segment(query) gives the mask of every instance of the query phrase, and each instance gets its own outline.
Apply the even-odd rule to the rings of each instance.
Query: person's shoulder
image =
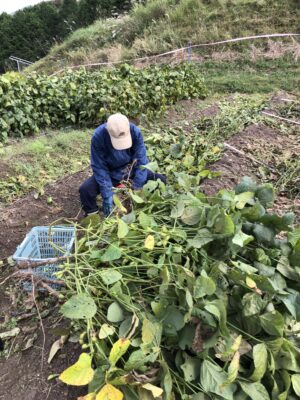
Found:
[[[140,129],[133,123],[130,123],[130,128],[131,134],[133,138],[137,138],[141,136],[142,136]]]
[[[97,141],[102,139],[106,133],[107,129],[106,128],[106,123],[99,125],[95,130],[93,135],[92,138],[93,141]]]

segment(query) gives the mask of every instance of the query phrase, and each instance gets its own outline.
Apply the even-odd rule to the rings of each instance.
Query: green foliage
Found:
[[[92,296],[97,306],[97,313],[88,324],[80,324],[90,337],[104,325],[109,327],[109,335],[101,333],[101,338],[95,337],[88,344],[90,352],[94,355],[94,367],[105,369],[105,383],[119,388],[126,400],[139,395],[144,387],[140,379],[141,374],[163,390],[162,399],[167,400],[177,396],[183,399],[221,398],[230,400],[248,397],[255,400],[275,398],[274,393],[282,394],[282,399],[299,393],[300,352],[299,341],[299,314],[296,309],[299,303],[300,273],[299,256],[299,230],[292,227],[291,215],[277,216],[266,211],[274,197],[270,184],[259,185],[245,177],[234,192],[222,190],[212,199],[199,193],[197,180],[187,179],[191,165],[185,166],[181,163],[183,172],[169,171],[169,186],[156,182],[143,190],[139,195],[143,201],[136,203],[128,191],[128,200],[134,209],[135,220],[128,221],[128,216],[107,218],[101,224],[82,230],[75,261],[68,264],[62,273],[69,289],[67,296],[73,299],[77,292],[84,291]],[[154,239],[150,250],[145,244],[150,235]],[[273,239],[280,233],[288,239]],[[102,280],[107,270],[108,281]],[[104,385],[103,380],[95,393]],[[91,229],[94,240],[90,241]],[[179,153],[173,152],[173,158]]]
[[[206,90],[203,81],[193,66],[188,65],[176,66],[165,66],[140,70],[124,65],[115,70],[102,70],[91,74],[84,71],[70,72],[60,77],[32,76],[24,77],[14,73],[3,75],[0,79],[0,126],[1,130],[0,140],[4,140],[9,136],[21,137],[38,132],[45,126],[61,127],[65,125],[94,125],[100,121],[104,121],[110,113],[119,112],[123,113],[131,117],[135,117],[143,113],[150,117],[156,116],[165,111],[167,106],[176,102],[181,99],[205,96]]]

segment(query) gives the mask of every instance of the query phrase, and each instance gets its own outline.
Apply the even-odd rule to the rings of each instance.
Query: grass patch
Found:
[[[275,60],[262,60],[254,62],[245,60],[225,61],[204,61],[199,67],[200,72],[204,76],[206,84],[209,90],[214,93],[232,93],[236,92],[243,93],[269,93],[277,90],[294,91],[299,91],[300,83],[300,65],[290,58],[282,58]]]
[[[190,42],[194,44],[242,36],[266,33],[298,32],[300,10],[296,0],[285,0],[269,2],[263,0],[259,2],[240,1],[196,0],[150,0],[143,4],[136,4],[128,15],[118,19],[99,20],[89,27],[76,31],[61,44],[52,48],[47,56],[31,66],[27,70],[45,73],[50,73],[70,65],[74,65],[105,61],[115,61],[134,58],[139,56],[155,54],[186,45]],[[249,47],[249,43],[234,44],[235,49],[240,52],[246,52]],[[266,41],[260,41],[259,46],[265,46]],[[283,43],[291,43],[290,39]]]
[[[91,131],[72,131],[51,132],[45,136],[32,139],[25,139],[5,147],[0,148],[1,154],[1,162],[8,167],[8,171],[7,176],[0,176],[0,205],[3,205],[33,190],[35,191],[37,196],[43,193],[43,187],[47,184],[56,180],[65,175],[79,171],[88,166],[89,162],[90,141]]]

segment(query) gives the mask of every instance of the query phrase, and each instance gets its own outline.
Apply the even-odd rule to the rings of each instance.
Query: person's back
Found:
[[[148,170],[139,168],[148,163],[145,146],[141,132],[137,126],[129,122],[128,118],[121,114],[114,114],[108,118],[107,123],[101,125],[96,129],[91,142],[91,165],[93,172],[93,176],[83,183],[79,189],[82,206],[86,214],[98,213],[98,207],[96,201],[96,197],[100,193],[103,200],[103,210],[105,217],[111,213],[113,206],[113,187],[119,185],[122,180],[130,180],[132,185],[132,189],[137,190],[142,189],[143,185],[149,180],[160,179],[165,182],[166,180],[165,176],[160,174],[154,174]]]

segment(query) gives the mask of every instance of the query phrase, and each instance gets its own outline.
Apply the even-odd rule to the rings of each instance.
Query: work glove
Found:
[[[113,207],[113,197],[111,196],[107,198],[103,198],[103,212],[105,217],[107,217],[111,214]]]

